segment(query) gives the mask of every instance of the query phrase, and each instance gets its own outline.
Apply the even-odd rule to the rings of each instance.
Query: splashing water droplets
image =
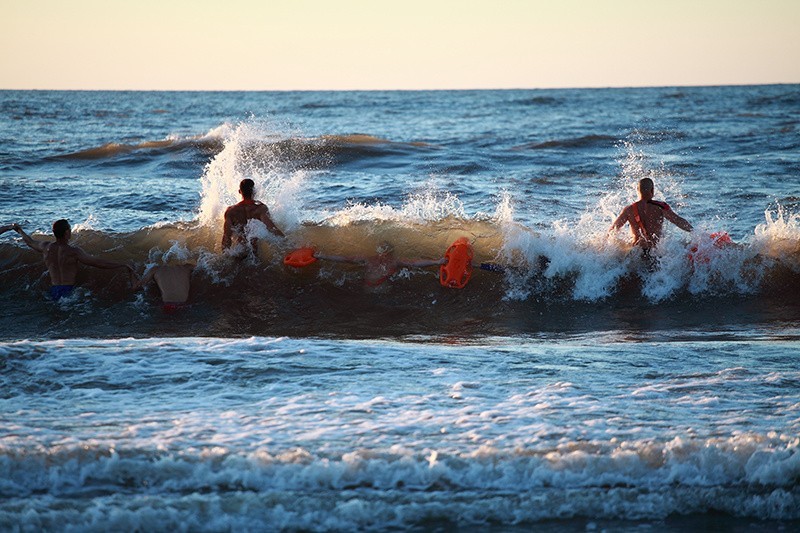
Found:
[[[304,171],[293,169],[289,161],[285,160],[275,146],[280,137],[264,123],[252,120],[232,126],[220,127],[214,133],[224,138],[224,148],[207,164],[202,179],[202,198],[198,216],[200,224],[206,226],[220,225],[226,207],[239,201],[238,188],[241,180],[247,178],[252,179],[256,186],[255,196],[268,204],[276,222],[283,225],[296,224],[299,217],[296,211],[298,205],[297,196],[302,189],[302,183],[306,175]]]

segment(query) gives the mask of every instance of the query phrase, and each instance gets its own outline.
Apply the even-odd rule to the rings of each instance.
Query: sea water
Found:
[[[189,531],[407,529],[586,530],[743,528],[768,531],[800,527],[800,86],[511,91],[185,93],[0,91],[0,225],[17,221],[37,239],[48,240],[53,219],[69,218],[75,244],[94,255],[133,264],[139,274],[158,263],[193,263],[190,307],[169,315],[161,311],[157,289],[134,293],[124,270],[81,269],[75,294],[55,304],[46,298],[49,278],[40,257],[11,232],[0,239],[0,530],[182,530]],[[435,268],[403,269],[377,290],[364,286],[362,267],[321,261],[299,270],[281,264],[287,251],[304,246],[339,255],[368,255],[386,239],[402,258],[438,258],[458,236],[471,240],[477,262],[500,264],[499,271],[476,270],[464,290],[442,288]],[[654,179],[657,196],[696,227],[690,234],[669,226],[651,265],[630,250],[628,229],[608,235],[610,223],[636,196],[635,185],[643,176]],[[260,243],[244,260],[220,251],[223,209],[237,201],[238,182],[250,177],[287,240],[272,236],[256,223],[247,229]],[[716,247],[709,233],[727,231],[736,246]]]

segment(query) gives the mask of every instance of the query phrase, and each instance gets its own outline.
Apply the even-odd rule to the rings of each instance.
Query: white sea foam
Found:
[[[380,203],[369,204],[357,202],[331,213],[325,214],[325,223],[334,226],[345,226],[364,221],[373,222],[390,221],[405,224],[423,224],[449,218],[466,221],[468,220],[463,204],[456,196],[450,193],[438,191],[434,188],[429,188],[416,193],[409,194],[401,206],[397,207]]]
[[[799,519],[800,497],[795,487],[800,471],[796,386],[800,374],[791,364],[791,343],[775,342],[630,343],[609,337],[545,343],[520,338],[464,345],[272,338],[24,341],[0,344],[3,363],[0,426],[0,523],[24,524],[29,529],[141,527],[145,524],[195,524],[201,530],[225,524],[273,528],[277,520],[288,528],[416,527],[434,519],[475,527],[485,523],[522,524],[553,518],[659,519],[672,514],[720,512],[763,519]],[[757,343],[758,363],[750,356]]]
[[[81,222],[74,224],[72,228],[72,232],[77,233],[83,231],[90,231],[95,229],[99,222],[98,217],[94,214],[89,214],[86,219]]]
[[[295,169],[276,152],[270,151],[267,141],[276,142],[282,138],[265,123],[257,120],[249,120],[233,125],[222,125],[212,134],[224,138],[224,147],[206,166],[201,181],[202,187],[198,221],[205,226],[219,226],[223,217],[224,209],[240,200],[238,192],[240,180],[248,178],[255,182],[255,198],[264,200],[279,227],[292,227],[300,218],[298,211],[301,205],[298,195],[302,190],[302,183],[306,175],[305,171]]]
[[[358,527],[371,523],[400,527],[414,525],[432,512],[444,519],[472,526],[491,521],[510,524],[571,517],[658,519],[668,515],[722,511],[732,515],[787,520],[800,518],[799,496],[793,481],[800,472],[797,437],[743,435],[729,439],[698,441],[676,438],[668,442],[601,442],[565,443],[547,453],[521,449],[512,452],[483,447],[471,453],[455,455],[429,450],[417,453],[394,445],[390,450],[362,449],[337,455],[320,455],[301,449],[275,454],[263,449],[244,455],[217,448],[177,454],[122,452],[97,446],[63,447],[10,457],[4,452],[0,466],[2,471],[0,519],[5,523],[48,526],[55,517],[77,526],[90,524],[110,526],[116,519],[94,508],[102,504],[125,518],[120,523],[128,526],[153,515],[158,523],[184,519],[225,502],[212,519],[266,525],[280,515],[288,528],[329,529],[324,524]],[[51,495],[47,500],[33,496],[42,490]],[[123,500],[113,494],[121,489],[128,493]],[[421,514],[402,511],[413,508],[424,510]],[[255,514],[248,510],[254,506],[260,510]]]

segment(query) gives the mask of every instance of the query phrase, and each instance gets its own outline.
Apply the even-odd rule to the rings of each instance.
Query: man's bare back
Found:
[[[75,284],[79,263],[99,268],[109,269],[116,268],[127,268],[132,274],[133,270],[130,265],[95,257],[88,254],[78,247],[68,244],[71,237],[71,228],[68,222],[62,219],[53,223],[53,232],[57,242],[50,242],[36,241],[26,234],[18,224],[13,224],[13,229],[18,232],[29,247],[41,253],[50,275],[51,281],[51,296],[56,300],[68,294]]]
[[[134,290],[144,286],[152,280],[155,280],[161,293],[162,300],[164,304],[182,304],[188,301],[190,286],[190,279],[193,266],[189,264],[181,265],[162,265],[151,268],[138,284],[134,285]]]
[[[663,208],[649,204],[644,200],[640,200],[628,206],[623,210],[623,214],[630,227],[634,245],[641,245],[647,247],[655,245],[663,232],[663,225],[664,217]],[[641,224],[636,219],[637,213]],[[647,229],[642,230],[642,226]]]
[[[657,244],[663,233],[663,223],[665,218],[684,231],[693,231],[690,223],[675,213],[666,203],[653,200],[654,188],[652,180],[645,178],[639,181],[639,191],[640,199],[624,208],[612,225],[609,231],[615,231],[621,228],[625,223],[629,224],[633,239],[633,244],[648,250]]]
[[[42,243],[44,264],[48,267],[52,285],[74,285],[78,269],[80,255],[85,253],[80,249],[72,245],[57,242],[53,243]]]
[[[228,249],[235,243],[242,242],[245,238],[245,227],[249,220],[255,219],[261,221],[271,233],[283,237],[283,232],[275,225],[265,204],[252,199],[254,185],[252,180],[246,179],[241,181],[239,191],[242,196],[242,201],[226,209],[224,216],[224,223],[222,243],[222,249]],[[254,249],[256,244],[256,239],[252,238],[249,245]]]
[[[244,241],[245,235],[245,227],[248,221],[252,219],[262,220],[268,228],[272,227],[277,229],[271,220],[268,209],[265,205],[259,202],[248,203],[246,204],[241,202],[227,208],[225,214],[225,226],[223,238],[223,248],[228,248],[233,244]],[[256,239],[252,238],[250,242],[251,246],[255,246]],[[264,221],[269,219],[269,224]]]

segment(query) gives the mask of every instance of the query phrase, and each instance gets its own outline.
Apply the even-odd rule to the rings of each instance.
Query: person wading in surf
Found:
[[[259,220],[264,223],[270,232],[281,237],[285,237],[284,233],[274,224],[266,205],[253,199],[254,183],[252,179],[245,179],[240,182],[239,192],[243,198],[240,202],[227,208],[224,215],[224,225],[222,243],[223,250],[227,250],[235,243],[243,242],[245,238],[245,227],[249,220],[254,219]],[[255,250],[257,239],[251,237],[250,242],[251,249]]]
[[[368,257],[354,256],[339,256],[323,254],[318,252],[314,253],[314,257],[324,260],[360,264],[365,266],[364,283],[370,287],[379,287],[402,267],[426,267],[444,264],[445,259],[431,260],[422,259],[418,260],[407,260],[397,258],[394,254],[394,247],[389,243],[385,241],[376,246],[376,255]]]
[[[186,306],[189,295],[190,285],[190,279],[193,268],[192,264],[182,264],[178,265],[163,265],[155,266],[148,270],[141,280],[133,286],[133,290],[137,290],[145,286],[154,279],[161,293],[163,311],[169,313],[174,312]]]
[[[675,213],[666,203],[653,200],[654,192],[654,185],[651,178],[643,178],[638,183],[639,200],[625,207],[609,229],[609,233],[618,230],[627,223],[629,223],[633,238],[633,244],[641,247],[645,258],[649,260],[653,248],[658,244],[663,232],[663,221],[666,219],[684,231],[690,232],[693,228],[689,222]]]
[[[103,269],[126,268],[135,277],[134,271],[131,265],[99,258],[90,255],[79,248],[68,244],[71,237],[71,227],[67,220],[61,219],[54,222],[52,228],[56,242],[43,242],[34,240],[17,224],[13,224],[13,229],[22,236],[25,243],[31,248],[42,253],[45,264],[48,268],[51,280],[49,295],[55,301],[70,295],[74,287],[79,263]]]

